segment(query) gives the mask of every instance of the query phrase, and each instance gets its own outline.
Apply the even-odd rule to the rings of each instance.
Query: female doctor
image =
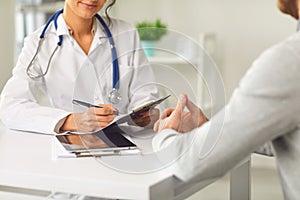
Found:
[[[24,46],[13,71],[13,75],[7,83],[1,95],[0,110],[0,116],[3,122],[7,127],[12,129],[45,133],[50,133],[64,131],[82,131],[86,132],[93,131],[105,126],[113,120],[117,112],[122,113],[127,113],[133,109],[155,98],[157,94],[153,73],[144,54],[141,49],[138,34],[133,26],[123,21],[109,18],[107,10],[114,5],[116,0],[110,2],[105,11],[106,17],[100,17],[97,13],[105,6],[106,0],[66,0],[64,9],[58,12],[42,27],[27,37],[24,42]],[[159,111],[155,109],[143,114],[139,120],[135,121],[140,126],[152,125],[158,117]],[[102,108],[91,107],[86,109],[71,103],[74,99],[100,105]]]

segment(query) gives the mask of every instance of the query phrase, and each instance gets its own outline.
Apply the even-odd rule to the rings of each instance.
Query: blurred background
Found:
[[[159,19],[168,25],[169,29],[205,47],[209,55],[215,63],[224,83],[226,97],[225,101],[228,102],[230,96],[242,77],[255,59],[267,48],[284,39],[296,31],[297,22],[290,17],[280,13],[276,6],[276,0],[253,0],[249,1],[241,0],[162,0],[118,0],[111,12],[112,17],[120,18],[135,24],[144,20],[152,21]],[[8,1],[0,1],[0,23],[1,27],[0,36],[0,92],[10,76],[23,44],[24,37],[43,24],[50,14],[64,6],[64,1],[36,0],[12,0]],[[275,200],[283,198],[276,173],[274,159],[253,154],[252,159],[252,199],[270,199]],[[229,192],[228,178],[227,176],[196,194],[188,199],[227,199]],[[159,51],[157,55],[149,58],[153,65],[160,63],[170,66],[183,66],[187,64],[175,59],[165,59],[163,54]],[[188,44],[178,43],[178,47],[185,55],[194,54],[190,56],[198,57]],[[188,73],[184,76],[189,76],[188,68],[181,67],[181,73]],[[191,80],[192,85],[199,89],[196,85],[199,81]],[[161,42],[167,44],[169,40],[165,37]],[[209,77],[213,81],[215,77]]]

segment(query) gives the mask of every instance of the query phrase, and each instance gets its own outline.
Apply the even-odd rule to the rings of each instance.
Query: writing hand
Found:
[[[74,113],[69,115],[60,129],[62,131],[71,131],[88,132],[92,132],[100,129],[106,126],[113,121],[116,115],[116,111],[112,106],[111,104],[100,104],[101,108],[89,107],[85,112],[79,113]]]

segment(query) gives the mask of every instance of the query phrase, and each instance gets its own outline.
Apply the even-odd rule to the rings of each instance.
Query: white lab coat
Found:
[[[34,64],[34,70],[41,70],[45,72],[50,56],[57,44],[58,40],[58,35],[63,35],[63,43],[56,53],[53,58],[48,72],[45,77],[35,80],[28,77],[26,73],[26,69],[36,51],[42,27],[25,39],[24,46],[18,60],[12,76],[7,83],[2,92],[0,106],[0,116],[4,124],[8,127],[12,129],[45,133],[51,133],[58,128],[65,117],[71,113],[87,109],[72,105],[72,99],[76,99],[85,101],[96,104],[103,103],[110,103],[107,96],[112,89],[112,59],[109,41],[103,28],[99,21],[95,20],[96,23],[93,42],[87,56],[70,34],[67,26],[61,14],[58,19],[58,28],[56,31],[52,22],[45,35],[45,38]],[[126,113],[146,102],[154,99],[157,95],[157,90],[153,73],[151,68],[141,48],[137,31],[132,25],[120,20],[113,19],[110,30],[114,38],[119,60],[120,82],[120,92],[123,100],[118,104],[114,105],[121,113]]]

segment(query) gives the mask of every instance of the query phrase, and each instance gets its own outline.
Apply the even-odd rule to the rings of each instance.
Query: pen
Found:
[[[74,99],[73,101],[72,99],[72,103],[75,104],[87,107],[89,108],[92,107],[99,108],[103,108],[101,106],[95,105],[85,102],[77,100]]]

